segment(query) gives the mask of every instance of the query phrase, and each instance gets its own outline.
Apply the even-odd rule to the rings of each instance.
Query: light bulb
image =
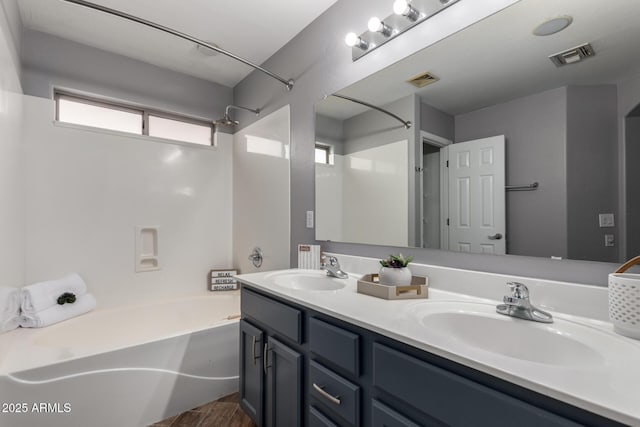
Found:
[[[407,0],[397,0],[394,2],[393,9],[395,14],[404,16],[412,22],[416,22],[420,16],[420,12],[411,6]]]
[[[370,47],[369,43],[364,40],[361,38],[356,34],[352,32],[351,32],[346,35],[345,39],[345,43],[350,47],[357,47],[362,50],[366,50]]]
[[[409,5],[407,1],[405,0],[396,0],[393,5],[393,9],[395,14],[399,15],[403,15],[409,12]]]
[[[345,38],[345,42],[347,46],[351,47],[355,46],[358,42],[359,37],[353,32],[351,32],[347,34]]]
[[[374,16],[368,22],[368,27],[369,31],[374,32],[378,32],[382,34],[386,37],[388,37],[393,33],[393,29],[378,18]]]
[[[368,22],[368,27],[369,31],[373,32],[377,32],[381,30],[383,28],[383,24],[381,20],[378,18],[374,16],[373,18],[372,16]]]

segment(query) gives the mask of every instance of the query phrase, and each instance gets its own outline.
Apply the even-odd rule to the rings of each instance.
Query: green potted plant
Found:
[[[380,260],[381,267],[379,273],[379,283],[381,284],[393,286],[403,286],[411,284],[412,274],[407,265],[414,259],[410,256],[405,257],[401,254],[396,255],[391,255],[386,259]]]

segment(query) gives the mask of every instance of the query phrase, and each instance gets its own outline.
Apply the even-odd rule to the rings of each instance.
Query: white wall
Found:
[[[155,298],[200,292],[206,290],[206,277],[209,269],[231,267],[232,137],[219,134],[219,147],[213,148],[163,143],[139,137],[53,124],[54,104],[51,100],[25,96],[25,114],[24,139],[26,147],[26,217],[26,283],[59,277],[75,270],[82,275],[102,307],[120,304],[131,304]],[[160,227],[159,240],[160,271],[135,273],[135,226],[156,226]]]
[[[20,79],[20,69],[17,59],[18,41],[13,33],[18,31],[20,24],[9,8],[5,13],[5,7],[14,3],[3,1],[0,5],[0,286],[22,286],[24,278],[24,209],[22,167],[23,160],[21,138],[22,105]]]
[[[343,186],[344,164],[344,156],[338,154],[334,154],[334,164],[330,165],[320,164],[315,164],[316,180],[315,194],[316,198],[315,224],[317,240],[344,241],[343,232]]]
[[[233,250],[235,263],[243,273],[288,268],[290,263],[289,255],[290,244],[290,112],[287,105],[234,134],[233,171]],[[260,247],[264,254],[264,260],[260,269],[256,269],[247,258],[255,246]]]
[[[343,241],[398,246],[407,246],[409,233],[408,197],[409,173],[409,145],[407,139],[345,155],[343,185]]]

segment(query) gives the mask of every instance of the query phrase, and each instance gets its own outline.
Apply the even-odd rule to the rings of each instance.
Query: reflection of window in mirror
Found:
[[[319,143],[316,143],[315,148],[315,163],[326,164],[332,164],[331,159],[331,146]]]

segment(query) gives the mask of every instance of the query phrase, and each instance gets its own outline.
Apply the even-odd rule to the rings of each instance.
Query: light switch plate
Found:
[[[615,246],[614,234],[605,234],[605,247],[611,247]]]
[[[310,229],[314,228],[314,211],[306,211],[306,227]]]
[[[606,213],[604,214],[599,214],[599,227],[604,228],[610,227],[614,227],[615,225],[614,214],[612,213]]]

